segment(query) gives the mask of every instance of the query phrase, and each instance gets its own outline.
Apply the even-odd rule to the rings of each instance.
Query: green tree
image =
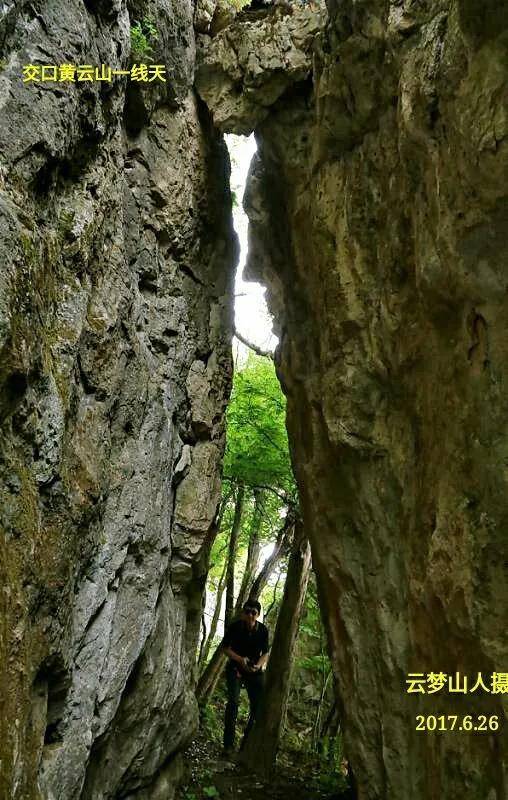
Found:
[[[249,594],[261,595],[281,559],[286,555],[294,521],[294,510],[296,491],[291,467],[285,421],[285,399],[281,391],[272,360],[251,354],[243,368],[236,372],[227,417],[227,441],[224,469],[222,524],[212,550],[207,591],[215,596],[216,605],[209,624],[209,633],[202,638],[200,665],[202,671],[197,692],[202,703],[206,702],[212,693],[224,666],[225,658],[217,647],[206,665],[206,660],[211,650],[212,639],[216,634],[219,620],[228,624],[237,613]],[[225,619],[220,620],[218,605],[226,591]],[[273,552],[260,564],[263,546],[273,544]],[[224,579],[224,560],[227,561]]]
[[[226,621],[222,605],[228,587],[227,619],[235,616],[248,594],[260,598],[272,633],[272,666],[267,675],[271,711],[262,721],[246,753],[254,761],[262,760],[266,771],[270,771],[279,741],[319,766],[327,789],[341,788],[345,781],[342,771],[343,757],[338,708],[313,576],[304,602],[309,565],[308,547],[303,558],[301,525],[285,427],[285,403],[271,359],[251,354],[241,369],[235,373],[231,399],[227,414],[227,442],[224,466],[223,495],[219,530],[211,551],[207,591],[214,599],[207,622],[207,635],[203,639],[199,665],[201,674],[196,693],[205,719],[214,717],[217,740],[221,737],[222,723],[211,704],[206,708],[227,660],[219,647],[218,628]],[[294,538],[295,527],[300,530],[300,538]]]
[[[251,354],[244,368],[236,373],[230,402],[227,414],[227,444],[224,465],[224,479],[253,488],[267,486],[294,500],[295,486],[291,467],[285,422],[286,404],[271,360]]]

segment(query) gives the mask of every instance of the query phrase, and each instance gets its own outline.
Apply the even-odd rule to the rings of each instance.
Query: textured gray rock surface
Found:
[[[207,548],[220,492],[219,469],[223,445],[223,412],[230,385],[231,279],[235,250],[225,150],[193,93],[194,47],[192,3],[163,0],[147,5],[70,0],[66,3],[0,4],[0,404],[1,419],[0,504],[1,523],[0,748],[0,797],[15,800],[96,800],[119,797],[152,800],[170,797],[179,766],[175,756],[196,726],[196,706],[192,690],[195,647]],[[150,12],[156,17],[159,34],[153,61],[167,65],[168,81],[140,89],[120,77],[114,83],[22,84],[21,69],[25,63],[129,64],[129,21]]]
[[[312,51],[316,36],[323,27],[326,13],[324,2],[316,2],[311,4],[301,3],[288,4],[291,14],[285,7],[274,6],[258,20],[249,18],[248,11],[235,18],[211,39],[207,36],[198,37],[198,64],[196,74],[196,88],[211,110],[215,125],[224,131],[247,135],[265,119],[274,103],[291,87],[309,77],[312,70]]]
[[[204,94],[222,127],[240,131],[257,124],[258,156],[252,168],[246,206],[250,221],[249,273],[269,286],[269,301],[279,325],[279,371],[288,400],[290,439],[329,638],[348,752],[363,800],[457,800],[503,800],[507,795],[507,696],[496,693],[406,695],[406,674],[440,672],[490,676],[508,664],[508,565],[506,471],[508,350],[506,275],[508,193],[507,4],[446,0],[419,3],[372,0],[328,0],[329,24],[313,43],[313,76],[283,92],[270,108],[263,100],[263,74],[258,81],[259,113],[236,95],[230,64],[236,64],[236,45]],[[415,731],[418,714],[498,715],[502,729],[499,734],[425,733]],[[271,42],[271,30],[261,21],[253,41]],[[249,32],[233,30],[237,22],[221,34],[233,43]],[[206,65],[226,43],[212,39]],[[267,70],[267,98],[271,98],[271,70]]]
[[[223,2],[135,3],[70,0],[66,3],[0,3],[0,403],[2,434],[0,484],[2,599],[0,637],[0,796],[17,800],[168,799],[180,767],[177,754],[196,723],[191,672],[205,558],[219,491],[217,472],[223,444],[222,414],[230,376],[230,275],[234,254],[224,149],[191,91],[194,67],[193,19],[202,33],[197,83],[219,128],[243,133],[256,127],[260,150],[250,178],[251,272],[267,282],[280,333],[279,370],[287,394],[291,442],[330,641],[347,745],[362,800],[506,800],[506,734],[416,733],[416,713],[498,714],[506,726],[506,695],[405,695],[407,672],[504,673],[507,661],[506,384],[507,36],[507,5],[459,0],[424,1],[329,0],[326,29],[322,3],[288,3],[258,17],[228,14]],[[22,86],[23,63],[127,63],[128,21],[155,12],[159,34],[154,60],[166,62],[171,80],[143,91],[133,85]]]

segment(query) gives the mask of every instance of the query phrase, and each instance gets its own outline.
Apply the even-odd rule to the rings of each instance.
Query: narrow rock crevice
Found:
[[[501,693],[407,694],[407,673],[488,674],[507,670],[506,477],[507,400],[506,210],[508,206],[506,12],[499,4],[452,0],[429,3],[339,0],[276,3],[267,11],[236,11],[222,0],[70,1],[61,4],[0,4],[0,423],[0,553],[2,596],[0,631],[0,796],[14,800],[171,800],[182,766],[180,754],[197,727],[195,660],[203,588],[219,503],[225,408],[231,387],[234,271],[238,248],[233,228],[228,156],[222,133],[255,133],[258,146],[244,203],[250,222],[247,274],[265,284],[280,343],[274,358],[287,403],[291,452],[317,579],[347,753],[361,800],[505,799],[507,738],[443,732],[439,739],[415,731],[416,714],[506,714]],[[149,13],[158,25],[150,58],[166,67],[167,83],[23,82],[19,71],[28,63],[132,65],[130,28]]]

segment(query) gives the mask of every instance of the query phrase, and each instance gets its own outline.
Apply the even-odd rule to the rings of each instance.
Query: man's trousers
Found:
[[[241,673],[233,661],[229,661],[226,668],[227,694],[227,701],[225,713],[224,738],[224,749],[234,748],[236,726],[240,694],[242,683],[246,688],[249,700],[250,712],[248,721],[241,744],[243,746],[258,714],[264,686],[264,673],[260,671],[251,674]]]

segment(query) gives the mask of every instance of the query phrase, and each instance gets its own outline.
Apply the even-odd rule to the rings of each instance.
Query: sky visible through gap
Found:
[[[247,242],[248,219],[243,209],[242,201],[250,163],[256,151],[255,135],[248,136],[226,135],[225,138],[231,161],[231,189],[235,194],[237,202],[233,209],[233,221],[240,245],[240,256],[235,281],[235,327],[247,340],[266,350],[274,350],[278,341],[272,331],[272,318],[268,310],[265,298],[265,289],[261,284],[243,280],[242,274],[246,260],[248,247]],[[235,336],[233,343],[233,354],[235,365],[240,366],[246,362],[249,351]],[[205,624],[208,631],[216,598],[207,590],[205,613]],[[274,545],[270,543],[261,549],[260,564],[272,553]],[[223,600],[217,634],[223,636],[223,627],[225,598]]]
[[[239,238],[240,246],[240,254],[235,283],[235,325],[237,330],[249,341],[264,349],[274,350],[278,340],[272,333],[272,318],[268,310],[265,298],[265,288],[259,283],[244,281],[242,275],[247,255],[247,238],[248,220],[243,208],[242,201],[251,160],[256,150],[254,134],[248,137],[232,135],[226,135],[225,139],[231,157],[231,189],[235,194],[237,202],[233,209],[234,226]],[[234,361],[242,363],[247,359],[248,349],[235,338],[233,347]]]

